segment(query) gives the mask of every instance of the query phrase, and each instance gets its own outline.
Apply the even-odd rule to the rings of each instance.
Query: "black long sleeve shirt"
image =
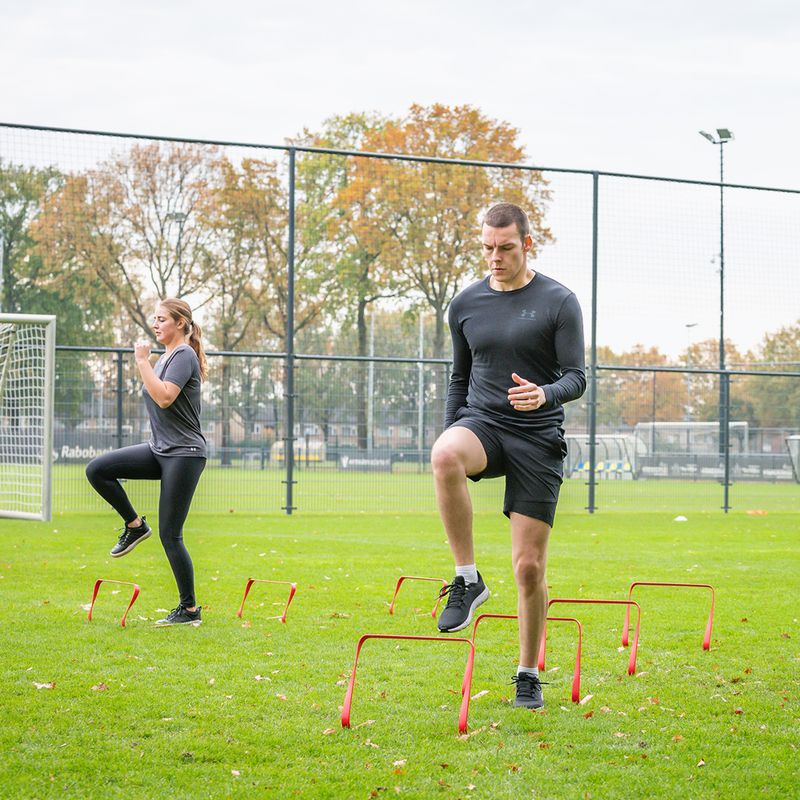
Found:
[[[454,298],[449,309],[449,323],[453,344],[453,368],[447,395],[445,426],[451,425],[459,408],[467,406],[505,423],[530,429],[539,429],[564,422],[563,403],[579,398],[586,389],[584,344],[582,314],[575,294],[558,282],[537,272],[532,280],[520,289],[503,292],[491,289],[488,277],[467,287]],[[508,401],[508,389],[515,384],[511,377],[512,371],[543,388],[547,402],[536,411],[516,411]]]

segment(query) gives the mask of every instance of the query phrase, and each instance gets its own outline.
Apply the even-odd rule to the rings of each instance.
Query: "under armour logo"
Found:
[[[520,314],[521,318],[526,319],[534,320],[536,317],[536,310],[525,310],[523,309]]]

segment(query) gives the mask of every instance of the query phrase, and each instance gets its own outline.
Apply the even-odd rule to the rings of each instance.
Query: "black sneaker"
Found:
[[[137,528],[131,528],[126,525],[117,543],[110,552],[111,556],[116,558],[125,555],[135,548],[139,543],[150,537],[151,533],[151,529],[146,522],[146,519],[143,515],[141,523]]]
[[[542,683],[539,679],[538,675],[532,673],[522,672],[512,678],[512,682],[516,684],[516,694],[514,702],[514,707],[522,707],[530,709],[540,709],[544,706],[542,690]]]
[[[165,626],[183,624],[192,624],[196,626],[201,623],[201,616],[202,606],[198,606],[195,611],[190,611],[181,605],[179,605],[164,618],[154,624],[161,626]]]
[[[448,596],[448,601],[438,620],[438,629],[442,632],[453,632],[461,630],[470,624],[474,610],[489,598],[490,593],[479,572],[478,575],[478,582],[467,584],[463,576],[456,576],[451,584],[442,588],[439,597]]]

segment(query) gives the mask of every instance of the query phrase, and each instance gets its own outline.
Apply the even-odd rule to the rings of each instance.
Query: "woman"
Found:
[[[159,625],[201,623],[201,607],[195,603],[193,563],[183,541],[182,530],[196,486],[206,463],[207,450],[199,419],[201,402],[201,381],[206,378],[207,367],[199,325],[193,321],[190,306],[183,300],[169,298],[161,301],[156,310],[153,327],[157,341],[165,347],[165,353],[151,367],[149,342],[138,342],[135,347],[135,360],[143,382],[143,395],[150,422],[151,435],[149,443],[125,447],[97,457],[87,465],[86,474],[93,487],[123,518],[124,529],[110,555],[115,558],[124,556],[152,534],[145,519],[132,506],[118,478],[161,480],[158,523],[160,538],[176,580],[179,593],[179,604]]]

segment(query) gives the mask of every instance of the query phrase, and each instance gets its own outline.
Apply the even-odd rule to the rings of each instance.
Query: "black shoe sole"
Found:
[[[540,705],[537,706],[527,705],[523,703],[518,703],[515,699],[514,703],[514,707],[519,708],[524,708],[528,710],[537,711],[544,709],[544,702]]]
[[[149,530],[144,534],[142,535],[133,542],[124,550],[117,553],[110,552],[110,556],[114,558],[118,558],[125,555],[133,550],[137,545],[151,536],[153,530]]]
[[[455,632],[462,630],[470,625],[473,615],[475,609],[487,600],[491,596],[488,587],[485,587],[483,592],[475,598],[469,609],[467,617],[463,623],[455,627],[447,628],[438,628],[440,632],[444,633]]]

